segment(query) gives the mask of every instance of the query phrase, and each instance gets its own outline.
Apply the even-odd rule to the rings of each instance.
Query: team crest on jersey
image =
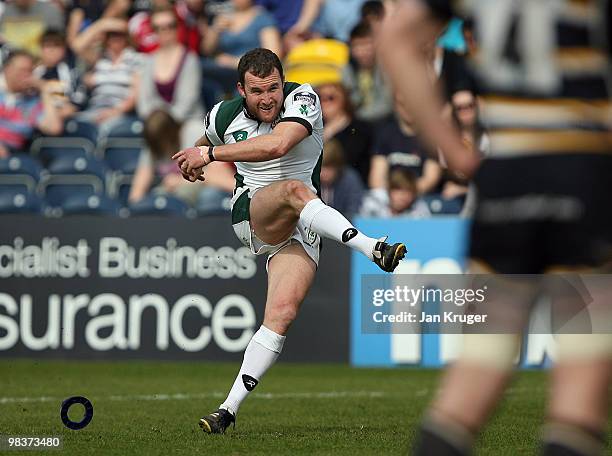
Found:
[[[245,131],[235,131],[237,132],[233,132],[232,135],[236,142],[238,142],[246,140],[248,136],[248,133]]]
[[[303,241],[312,246],[316,241],[318,236],[317,233],[314,232],[309,229],[305,229],[305,231],[307,235],[307,239]]]
[[[307,92],[299,92],[294,95],[293,99],[295,103],[299,103],[301,106],[300,110],[303,108],[308,109],[313,108],[316,103],[316,97],[314,94]]]

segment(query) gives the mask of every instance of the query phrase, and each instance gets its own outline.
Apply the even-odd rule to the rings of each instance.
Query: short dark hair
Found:
[[[350,35],[350,40],[358,38],[366,38],[372,36],[372,28],[369,22],[362,20],[351,30]]]
[[[246,72],[250,72],[255,76],[261,78],[271,75],[275,68],[278,70],[282,80],[284,80],[284,73],[281,61],[275,53],[267,49],[261,48],[256,48],[249,51],[242,56],[238,65],[239,81],[244,87],[245,81],[245,76]]]
[[[373,16],[377,18],[382,18],[385,13],[385,9],[383,3],[379,0],[369,0],[364,2],[361,8],[361,17],[366,18],[369,16]]]
[[[49,42],[64,46],[66,43],[66,39],[64,34],[60,30],[54,29],[46,29],[40,37],[39,42],[41,46]]]

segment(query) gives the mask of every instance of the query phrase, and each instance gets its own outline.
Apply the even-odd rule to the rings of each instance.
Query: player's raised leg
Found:
[[[224,433],[227,427],[234,422],[236,414],[242,402],[257,385],[265,373],[274,363],[282,350],[287,331],[296,317],[300,306],[315,277],[316,266],[300,244],[292,243],[273,256],[268,263],[268,290],[263,324],[255,334],[246,348],[241,368],[226,399],[215,412],[200,419],[200,427],[207,433]]]
[[[388,272],[393,271],[406,253],[406,249],[403,243],[387,244],[384,239],[377,239],[366,236],[358,230],[339,212],[331,207],[324,204],[303,182],[296,180],[283,180],[269,185],[259,190],[254,196],[250,204],[251,224],[258,238],[269,244],[274,245],[288,239],[300,220],[307,228],[321,236],[346,245],[361,252],[378,265],[382,269]]]

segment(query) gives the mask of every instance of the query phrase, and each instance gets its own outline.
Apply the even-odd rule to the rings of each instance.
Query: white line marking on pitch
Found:
[[[284,393],[255,393],[249,396],[258,399],[311,399],[322,398],[326,399],[362,397],[377,398],[388,395],[384,392],[370,391],[332,391],[330,392],[306,392]],[[213,393],[190,394],[179,393],[171,394],[129,395],[113,395],[104,397],[97,397],[93,396],[96,400],[127,401],[139,400],[148,401],[183,400],[203,399],[212,398],[219,398],[223,399],[226,395],[220,392],[211,392]],[[52,402],[65,400],[65,398],[46,396],[38,397],[0,397],[0,404],[42,402]]]

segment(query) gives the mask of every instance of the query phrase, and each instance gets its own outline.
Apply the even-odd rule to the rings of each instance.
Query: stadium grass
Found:
[[[329,454],[338,455],[407,454],[418,420],[432,396],[439,378],[439,371],[414,369],[358,369],[340,365],[279,363],[266,376],[252,395],[242,406],[235,429],[229,429],[226,435],[205,435],[197,425],[199,417],[214,410],[222,400],[235,375],[238,365],[225,363],[149,362],[136,361],[108,362],[0,360],[0,435],[62,435],[64,450],[44,454],[81,455],[220,455]],[[537,370],[519,373],[497,414],[478,442],[478,455],[536,455],[539,429],[544,414],[546,374]],[[64,428],[59,416],[60,401],[73,395],[84,395],[94,403],[94,418],[88,427],[78,432]],[[71,419],[79,420],[79,410],[70,412]]]

